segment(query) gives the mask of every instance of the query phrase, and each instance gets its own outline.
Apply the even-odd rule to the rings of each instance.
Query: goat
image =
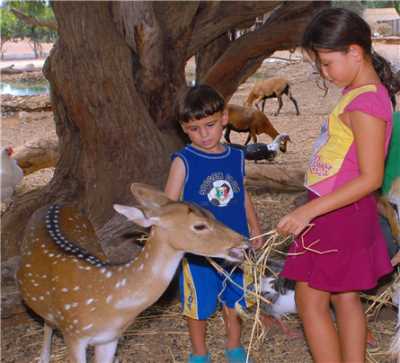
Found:
[[[259,103],[262,102],[261,112],[264,112],[264,108],[266,99],[271,98],[277,98],[279,103],[278,110],[274,113],[275,116],[279,115],[279,113],[283,105],[282,99],[282,95],[285,94],[288,96],[293,103],[296,109],[296,114],[299,115],[300,114],[297,102],[292,95],[290,89],[290,85],[287,79],[276,77],[256,82],[246,100],[243,106],[251,107],[254,102],[256,107],[259,110]]]
[[[17,279],[22,296],[27,305],[45,320],[45,335],[40,362],[49,363],[52,331],[57,327],[61,332],[68,349],[70,360],[74,363],[86,363],[86,346],[95,345],[95,362],[112,363],[117,347],[118,339],[140,313],[155,302],[167,288],[185,252],[206,256],[224,258],[229,261],[238,262],[243,261],[243,250],[247,245],[242,236],[217,221],[211,214],[192,204],[172,201],[163,193],[143,184],[134,183],[131,187],[132,192],[140,204],[138,208],[114,204],[114,209],[125,216],[131,221],[144,227],[153,227],[144,248],[136,258],[124,264],[114,265],[103,261],[91,254],[77,243],[90,240],[95,243],[95,233],[89,221],[78,213],[76,208],[56,205],[40,210],[33,215],[28,226],[22,245],[22,258],[20,267],[17,273]]]
[[[249,134],[245,144],[246,146],[252,137],[254,143],[257,143],[257,136],[264,133],[274,139],[280,134],[273,126],[265,114],[261,111],[232,104],[228,104],[227,108],[228,112],[228,123],[225,130],[224,137],[227,142],[231,144],[230,137],[230,133],[232,130],[238,132],[248,132]],[[280,150],[285,153],[287,149],[287,142],[291,140],[288,135],[287,138],[283,139],[280,145]]]

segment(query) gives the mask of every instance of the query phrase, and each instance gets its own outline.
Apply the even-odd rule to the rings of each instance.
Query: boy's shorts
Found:
[[[254,300],[251,296],[245,295],[243,290],[229,281],[226,276],[216,271],[214,267],[209,264],[205,257],[190,254],[186,254],[180,266],[180,297],[183,313],[184,315],[197,320],[207,320],[216,310],[219,302],[229,308],[234,308],[237,301],[245,308],[251,306]],[[250,274],[245,273],[237,267],[231,275],[231,279],[240,286],[245,288],[253,282]],[[213,259],[220,265],[223,260],[217,259]],[[225,269],[229,274],[231,269],[226,267]]]

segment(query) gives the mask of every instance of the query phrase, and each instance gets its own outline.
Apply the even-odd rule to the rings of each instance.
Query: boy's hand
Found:
[[[250,241],[253,248],[256,250],[263,246],[264,242],[264,241],[262,237],[259,237],[255,238],[250,240],[252,241]]]

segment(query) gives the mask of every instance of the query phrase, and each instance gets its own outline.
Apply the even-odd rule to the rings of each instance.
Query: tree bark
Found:
[[[180,98],[186,89],[185,64],[194,54],[201,54],[203,60],[200,65],[201,80],[217,88],[228,100],[240,84],[257,69],[261,62],[275,50],[289,48],[299,43],[300,33],[313,11],[321,6],[319,2],[248,1],[240,2],[131,2],[78,2],[56,1],[52,3],[56,19],[59,37],[45,64],[44,73],[51,85],[51,100],[59,143],[60,157],[52,180],[42,192],[37,192],[35,201],[30,201],[25,212],[8,210],[1,229],[14,228],[15,232],[6,231],[7,243],[17,242],[26,221],[34,209],[51,202],[75,201],[89,218],[102,241],[112,241],[120,223],[112,209],[112,203],[132,203],[132,198],[129,189],[130,182],[139,181],[162,187],[165,181],[170,162],[169,155],[183,144],[177,123]],[[269,13],[268,21],[261,27],[230,43],[219,44],[229,30],[254,22],[256,17]]]

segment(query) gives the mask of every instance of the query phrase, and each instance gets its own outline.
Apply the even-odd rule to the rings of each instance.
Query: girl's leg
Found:
[[[187,317],[187,321],[189,332],[190,337],[192,345],[192,351],[193,355],[205,355],[208,353],[206,344],[206,340],[207,320],[198,320]]]
[[[223,308],[223,315],[224,319],[227,338],[226,348],[231,349],[239,347],[241,344],[240,340],[241,336],[241,321],[237,314],[237,312],[233,309],[229,308],[224,305]]]
[[[360,363],[365,361],[367,330],[365,315],[358,292],[348,292],[344,293],[331,294],[331,300],[335,308],[342,357],[344,362]]]
[[[330,293],[312,288],[305,282],[296,282],[296,302],[299,314],[303,323],[305,334],[315,363],[325,362],[334,363],[341,362],[341,356],[338,335],[330,313]]]

